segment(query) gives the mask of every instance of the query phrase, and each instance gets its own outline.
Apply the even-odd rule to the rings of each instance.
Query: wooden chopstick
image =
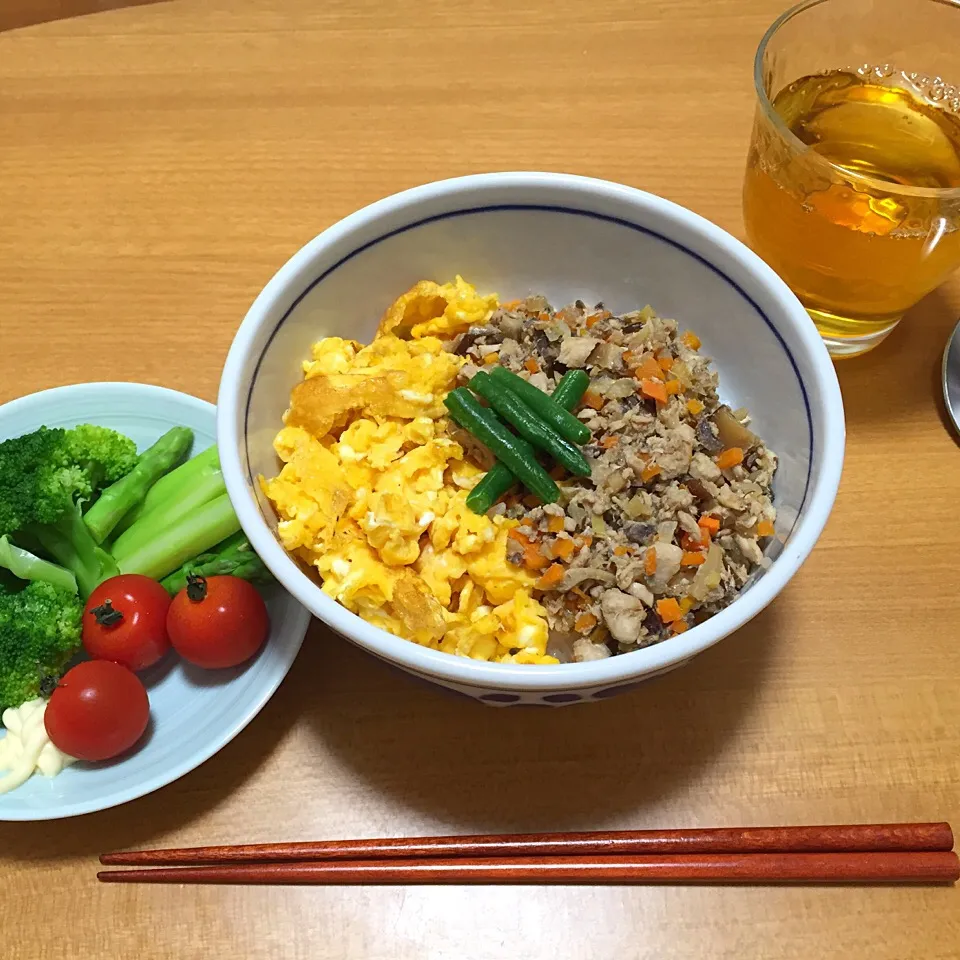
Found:
[[[948,822],[657,830],[371,839],[196,847],[107,853],[100,856],[101,864],[113,866],[156,866],[389,859],[523,857],[696,854],[949,851],[953,848],[953,833]]]
[[[698,883],[747,884],[803,883],[856,884],[895,883],[950,883],[960,878],[960,862],[954,852],[940,851],[909,852],[697,854],[676,855],[510,858],[414,859],[292,863],[241,863],[226,865],[100,871],[98,880],[113,883],[269,884],[328,885],[363,884],[537,884],[576,883],[605,884]]]

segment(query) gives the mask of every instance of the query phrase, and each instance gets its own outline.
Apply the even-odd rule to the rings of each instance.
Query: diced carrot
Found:
[[[657,401],[664,404],[667,400],[667,394],[664,383],[662,381],[650,379],[644,379],[641,383],[641,393],[646,397]]]
[[[687,331],[682,334],[680,339],[686,346],[695,351],[700,349],[701,345],[701,340],[696,334],[691,331]]]
[[[693,398],[688,400],[686,405],[689,412],[695,416],[699,415],[704,409],[704,404],[698,399]]]
[[[585,633],[591,630],[597,623],[597,619],[593,614],[585,613],[577,617],[574,623],[574,627],[577,632]]]
[[[573,554],[575,545],[572,540],[564,538],[559,538],[553,542],[552,549],[554,556],[563,560],[569,560]]]
[[[681,565],[689,567],[698,566],[705,562],[706,556],[701,552],[686,551],[682,554]]]
[[[637,356],[630,350],[625,350],[621,356],[623,362],[626,367],[630,368],[633,366]]]
[[[656,573],[657,565],[657,557],[656,550],[651,547],[646,552],[644,560],[644,565],[646,576],[652,576]]]
[[[775,526],[771,521],[764,519],[759,522],[757,526],[757,533],[758,537],[770,537],[774,535],[775,531]]]
[[[545,568],[549,565],[549,560],[542,552],[538,543],[528,543],[524,551],[524,563],[526,567],[535,570],[540,570]]]
[[[499,353],[493,352],[486,355],[483,359],[484,365],[492,365],[497,363],[499,359]]]
[[[654,463],[647,466],[641,471],[641,480],[645,483],[651,480],[661,473],[661,469],[660,466]]]
[[[582,543],[584,547],[590,547],[593,542],[593,536],[590,534],[586,534],[582,536]]]
[[[624,545],[619,545],[614,548],[613,552],[615,556],[625,556],[628,552],[628,548]]]
[[[615,446],[619,441],[619,437],[615,435],[606,435],[600,442],[600,446],[604,449],[610,449]]]
[[[564,528],[564,519],[562,516],[550,515],[547,522],[547,528],[550,533],[560,533]]]
[[[701,550],[709,544],[709,535],[704,531],[701,539],[696,539],[688,533],[685,532],[681,535],[680,542],[681,547],[686,551],[692,551]]]
[[[698,521],[698,525],[705,531],[714,536],[720,529],[720,518],[711,515],[703,514]]]
[[[542,322],[548,321],[551,318],[547,312],[542,312],[538,314],[538,320]]]
[[[539,579],[536,584],[536,588],[544,590],[551,589],[559,584],[563,579],[565,571],[562,565],[554,562]]]
[[[508,532],[508,537],[517,541],[525,546],[530,542],[529,540],[519,528],[511,528]]]
[[[599,411],[605,404],[605,400],[601,395],[589,390],[584,394],[583,401],[587,406]]]
[[[512,300],[501,304],[501,309],[510,310],[514,309],[520,305],[522,301],[520,300]]]
[[[659,356],[656,358],[659,366],[664,373],[670,371],[674,364],[674,359],[671,355],[666,355],[661,357]]]
[[[654,357],[650,354],[645,354],[634,368],[632,372],[637,379],[663,379],[663,371]]]
[[[664,385],[664,389],[668,395],[674,395],[680,393],[682,389],[681,381],[677,379],[670,379]]]
[[[723,451],[716,459],[716,465],[721,469],[728,469],[739,464],[743,461],[744,455],[743,450],[738,447],[731,447]]]
[[[685,620],[679,619],[673,622],[671,628],[674,635],[678,635],[685,632],[689,629],[689,625]]]
[[[585,602],[589,602],[590,598],[583,589],[578,586],[572,588],[571,592],[575,594]]]
[[[593,327],[596,323],[600,321],[601,317],[597,314],[594,314],[587,317],[585,324],[588,329]]]
[[[539,372],[540,368],[538,362],[532,357],[528,357],[524,363],[524,365],[528,372],[532,374]]]
[[[661,619],[665,623],[671,623],[680,619],[682,615],[678,601],[675,598],[669,597],[658,600],[656,604],[656,610]]]

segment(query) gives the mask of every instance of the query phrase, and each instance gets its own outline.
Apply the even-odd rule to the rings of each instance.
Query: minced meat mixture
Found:
[[[749,428],[745,411],[733,412],[717,398],[718,379],[693,332],[679,335],[676,321],[657,317],[650,308],[615,316],[599,304],[588,308],[581,300],[556,312],[542,296],[498,308],[487,325],[471,328],[450,342],[449,349],[468,359],[459,376],[465,383],[481,368],[498,362],[550,394],[567,369],[584,368],[592,383],[575,413],[591,429],[592,439],[582,450],[591,463],[592,476],[580,479],[553,469],[562,496],[558,503],[544,505],[518,487],[491,510],[522,520],[507,552],[510,562],[540,571],[561,563],[563,579],[541,592],[551,628],[549,652],[564,662],[594,660],[660,642],[697,624],[730,604],[753,571],[764,564],[763,545],[774,532],[775,510],[770,492],[778,459]],[[487,453],[460,432],[458,436],[481,461]]]

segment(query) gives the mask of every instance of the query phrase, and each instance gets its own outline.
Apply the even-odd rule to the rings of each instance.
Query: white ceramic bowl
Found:
[[[0,820],[41,820],[67,817],[112,807],[158,789],[194,769],[235,737],[258,713],[277,688],[295,658],[310,620],[306,610],[276,585],[265,592],[271,619],[271,634],[263,650],[247,664],[224,670],[201,670],[184,663],[172,653],[141,675],[149,692],[151,720],[147,733],[137,748],[115,760],[99,764],[77,763],[50,780],[37,774],[21,786],[0,796]],[[133,439],[142,450],[174,425],[188,426],[195,432],[194,453],[203,450],[215,441],[215,408],[207,402],[185,394],[155,386],[132,383],[93,383],[68,386],[36,393],[0,406],[0,440],[18,436],[42,426],[68,427],[91,422],[116,429]]]
[[[240,326],[225,365],[218,402],[218,436],[228,490],[248,537],[279,580],[322,621],[365,650],[409,672],[488,703],[565,703],[606,697],[681,664],[745,624],[776,597],[810,553],[828,517],[839,484],[844,448],[844,422],[841,396],[833,365],[807,313],[779,277],[744,245],[710,222],[668,201],[622,185],[567,175],[505,172],[432,183],[376,202],[329,228],[294,255],[265,287]],[[271,445],[311,344],[327,334],[369,340],[385,307],[420,278],[448,281],[458,272],[482,291],[496,291],[505,300],[541,291],[557,306],[578,298],[623,311],[648,305],[697,332],[719,371],[722,397],[734,407],[749,407],[757,431],[781,457],[775,484],[778,541],[769,551],[773,564],[725,610],[682,635],[633,653],[584,664],[524,666],[479,662],[426,649],[371,626],[329,598],[276,541],[272,511],[253,482],[258,474],[274,475],[278,465]]]

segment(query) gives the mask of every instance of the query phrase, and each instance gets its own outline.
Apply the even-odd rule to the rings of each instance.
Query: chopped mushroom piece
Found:
[[[738,420],[728,406],[722,404],[714,414],[713,421],[716,427],[718,438],[724,448],[738,447],[744,450],[753,449],[759,442],[758,437]]]

